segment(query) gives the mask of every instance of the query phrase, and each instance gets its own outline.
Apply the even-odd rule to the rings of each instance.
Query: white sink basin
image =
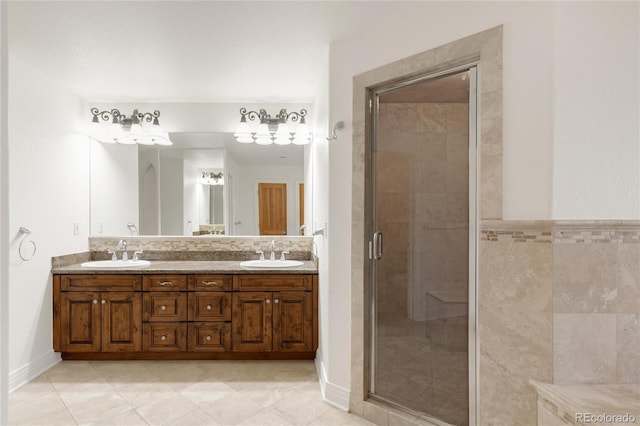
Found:
[[[286,268],[291,267],[302,266],[304,263],[300,261],[292,260],[252,260],[246,261],[240,263],[241,266],[246,267],[271,268]]]
[[[121,260],[104,260],[100,261],[94,261],[86,262],[81,264],[82,267],[93,268],[121,268],[142,267],[150,265],[150,261],[146,260],[135,260],[137,261],[129,260],[125,261]]]

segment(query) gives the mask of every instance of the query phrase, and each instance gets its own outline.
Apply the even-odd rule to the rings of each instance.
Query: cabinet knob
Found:
[[[167,309],[166,305],[163,305],[159,308],[163,311],[165,311]]]
[[[163,286],[172,286],[172,281],[158,281],[158,285]]]
[[[268,298],[266,301],[267,304],[270,304],[271,302],[270,298],[269,300]]]
[[[94,299],[93,302],[93,304],[98,304],[98,301]]]
[[[166,335],[162,335],[164,336],[161,336],[161,340],[164,341],[168,340],[167,339]]]
[[[274,303],[277,304],[279,303],[279,299],[274,299]]]
[[[202,281],[202,285],[207,286],[213,286],[217,285],[217,282],[215,281]]]
[[[102,299],[104,300],[101,300],[101,304],[104,304],[102,305],[106,304],[106,300]]]
[[[206,308],[207,310],[211,311],[212,309],[212,305],[207,305]]]
[[[210,336],[206,336],[206,340],[209,341],[213,340],[212,339],[212,337]]]

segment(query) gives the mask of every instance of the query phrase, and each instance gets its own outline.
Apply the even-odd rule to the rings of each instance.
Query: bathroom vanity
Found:
[[[82,267],[78,264],[53,268],[53,349],[62,353],[62,358],[88,360],[113,359],[313,359],[318,345],[318,284],[317,267],[314,261],[304,261],[302,266],[278,269],[245,268],[237,261],[152,261],[148,268],[122,268],[103,270]]]

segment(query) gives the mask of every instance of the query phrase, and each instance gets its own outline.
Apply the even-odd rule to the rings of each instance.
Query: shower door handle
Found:
[[[374,233],[373,238],[373,259],[378,260],[382,259],[383,255],[383,233],[378,231]]]

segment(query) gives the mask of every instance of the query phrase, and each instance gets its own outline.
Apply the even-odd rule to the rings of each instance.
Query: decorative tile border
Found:
[[[554,225],[553,241],[558,244],[595,243],[631,243],[640,244],[640,221],[635,221],[630,220],[626,221],[557,221]]]
[[[500,241],[548,243],[560,244],[593,243],[625,243],[640,244],[640,221],[608,221],[604,220],[598,221],[585,221],[581,220],[569,221],[565,220],[559,221],[542,220],[538,221],[491,221],[481,221],[480,230],[480,240],[493,242]]]
[[[490,220],[481,221],[480,228],[480,240],[495,242],[499,241],[516,242],[552,243],[552,221],[512,221]]]
[[[312,252],[313,237],[294,236],[290,237],[258,236],[208,236],[185,237],[159,236],[102,237],[89,237],[89,250],[94,251],[103,251],[116,248],[120,239],[125,239],[130,250],[160,251],[225,252],[254,252],[258,250],[268,250],[271,241],[275,241],[276,251],[286,250],[300,252]]]

